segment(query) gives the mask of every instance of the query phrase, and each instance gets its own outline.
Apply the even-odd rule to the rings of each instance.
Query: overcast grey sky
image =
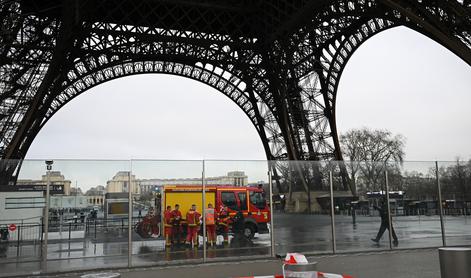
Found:
[[[339,84],[337,111],[337,119],[340,132],[363,126],[388,129],[395,133],[403,134],[407,139],[405,160],[453,160],[457,157],[464,159],[471,158],[471,85],[471,67],[445,48],[424,36],[406,28],[398,27],[381,33],[366,42],[352,57],[347,66]]]
[[[261,160],[265,159],[263,147],[254,127],[242,111],[224,95],[204,84],[180,77],[166,75],[146,74],[111,81],[90,90],[73,100],[58,112],[43,128],[29,150],[26,158],[111,159],[202,159]],[[453,160],[458,156],[465,160],[471,158],[471,109],[471,67],[440,45],[413,31],[400,27],[383,32],[364,43],[349,61],[341,79],[337,101],[337,120],[340,133],[352,128],[366,127],[387,129],[407,137],[406,160]]]

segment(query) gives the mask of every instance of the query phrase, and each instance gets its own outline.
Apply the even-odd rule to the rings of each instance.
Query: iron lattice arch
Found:
[[[338,0],[172,0],[80,0],[1,0],[0,5],[0,91],[0,154],[3,159],[22,159],[39,131],[54,114],[70,100],[90,88],[111,79],[126,75],[149,72],[174,74],[191,78],[212,86],[233,100],[249,118],[259,133],[268,159],[312,160],[331,159],[342,160],[335,117],[337,87],[345,65],[358,47],[377,33],[396,26],[405,26],[425,35],[446,47],[466,62],[471,65],[471,4],[469,0],[362,0],[358,1]]]
[[[257,94],[249,93],[246,85],[241,79],[226,71],[208,64],[204,65],[197,63],[194,65],[187,65],[173,62],[153,61],[136,61],[124,62],[117,60],[111,62],[106,60],[106,57],[99,57],[98,60],[92,61],[89,58],[87,65],[79,59],[68,75],[68,81],[64,82],[61,91],[64,92],[54,99],[44,120],[41,125],[42,126],[64,105],[75,97],[89,89],[105,82],[111,80],[125,76],[148,73],[157,73],[174,75],[189,78],[206,84],[221,92],[233,101],[247,116],[253,124],[262,140],[269,143],[268,148],[274,153],[279,153],[281,149],[284,145],[282,140],[279,136],[279,130],[272,112]],[[93,74],[88,70],[93,69]],[[263,121],[259,122],[261,118]]]

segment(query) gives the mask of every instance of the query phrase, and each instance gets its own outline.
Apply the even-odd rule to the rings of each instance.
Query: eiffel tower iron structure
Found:
[[[350,57],[365,41],[384,30],[398,26],[410,28],[430,38],[448,49],[471,66],[471,0],[188,0],[0,0],[0,155],[3,161],[22,160],[37,134],[52,116],[71,100],[95,86],[123,76],[146,73],[172,74],[197,80],[218,90],[240,107],[254,125],[261,139],[268,160],[342,160],[336,123],[336,102],[339,80]],[[14,163],[9,167],[3,167],[2,173],[18,171],[18,165]]]

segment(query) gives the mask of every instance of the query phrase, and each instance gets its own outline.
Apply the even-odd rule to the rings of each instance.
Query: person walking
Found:
[[[216,216],[216,212],[211,203],[209,203],[207,208],[205,212],[205,220],[207,235],[208,243],[209,243],[212,248],[216,242],[216,221],[215,223]]]
[[[353,200],[350,204],[350,212],[352,217],[352,221],[353,225],[356,225],[356,202],[353,202]]]
[[[182,216],[181,212],[179,210],[179,205],[177,204],[176,203],[175,208],[171,213],[172,223],[172,233],[171,231],[172,239],[172,243],[175,244],[180,244],[182,232],[182,228],[181,224]]]
[[[164,214],[164,227],[165,243],[166,247],[172,246],[171,245],[172,228],[173,217],[172,213],[171,206],[167,206],[165,211]]]
[[[186,244],[191,246],[193,247],[197,247],[198,245],[198,231],[200,223],[201,214],[200,213],[196,211],[196,206],[194,203],[191,207],[191,209],[187,212],[186,216],[187,226],[188,224],[187,233]]]
[[[83,211],[81,211],[80,214],[80,219],[81,223],[84,223],[85,221],[85,215]]]
[[[0,257],[7,257],[7,253],[9,246],[8,239],[9,241],[9,230],[7,226],[6,225],[2,227],[0,227]]]
[[[377,210],[378,210],[381,218],[381,225],[377,235],[376,238],[372,238],[371,240],[376,243],[380,243],[379,242],[382,236],[386,229],[390,230],[389,229],[389,225],[390,219],[388,211],[388,207],[385,200],[381,198],[380,203],[380,207],[379,207],[375,205],[372,207]],[[394,229],[391,222],[391,231],[393,238],[393,242],[394,246],[398,246],[398,239]]]
[[[77,228],[78,218],[79,218],[77,214],[77,211],[75,211],[75,213],[73,217],[74,225],[74,230],[78,229]]]

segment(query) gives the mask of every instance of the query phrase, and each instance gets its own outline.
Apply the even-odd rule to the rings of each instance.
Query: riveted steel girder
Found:
[[[2,159],[22,159],[38,132],[51,117],[70,100],[91,88],[112,79],[128,75],[152,72],[185,76],[212,86],[235,102],[250,119],[260,135],[268,159],[317,160],[342,160],[335,118],[336,93],[341,75],[350,57],[363,42],[381,31],[400,25],[416,30],[441,44],[471,65],[471,5],[469,0],[295,0],[93,0],[1,0],[0,5],[0,152]]]

